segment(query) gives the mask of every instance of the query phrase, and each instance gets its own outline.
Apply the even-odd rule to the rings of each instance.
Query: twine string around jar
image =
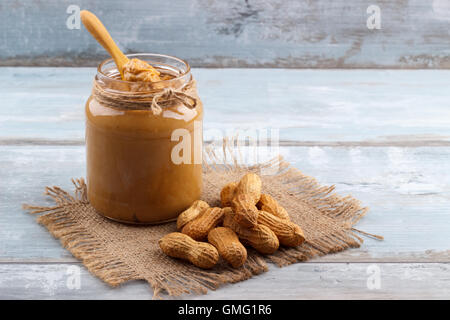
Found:
[[[158,115],[162,112],[162,108],[160,102],[176,100],[182,103],[191,109],[195,108],[197,102],[195,98],[179,90],[175,90],[171,88],[165,88],[162,92],[155,94],[152,99],[151,109],[154,114]]]
[[[169,102],[177,101],[182,103],[187,107],[191,109],[196,107],[198,98],[195,79],[191,81],[181,88],[180,89],[166,88],[156,91],[121,91],[106,89],[95,80],[94,83],[92,94],[95,99],[100,103],[106,106],[119,109],[132,110],[151,110],[154,115],[158,115],[162,113],[163,108],[168,105]]]

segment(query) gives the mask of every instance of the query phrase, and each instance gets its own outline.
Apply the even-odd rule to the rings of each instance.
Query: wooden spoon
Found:
[[[115,62],[118,69],[121,75],[122,79],[124,78],[123,71],[123,67],[129,60],[118,47],[102,23],[94,14],[86,10],[82,10],[80,13],[81,20],[86,28],[91,34],[105,49],[111,56]]]

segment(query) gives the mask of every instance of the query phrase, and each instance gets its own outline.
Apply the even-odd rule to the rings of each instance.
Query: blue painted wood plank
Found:
[[[81,0],[74,2],[51,0],[43,1],[3,0],[0,9],[0,65],[94,66],[106,54],[84,29],[68,29],[67,21],[71,22],[69,7],[74,5],[97,13],[125,52],[153,52],[171,54],[187,59],[195,66],[224,67],[342,68],[446,68],[450,66],[448,57],[450,37],[447,31],[450,18],[450,6],[446,0],[420,1],[377,1],[353,0],[350,5],[346,0],[294,1],[272,0],[257,1],[183,0],[170,1],[158,0],[150,1],[136,0],[132,3],[116,0],[87,1]],[[370,15],[366,12],[371,4],[379,7],[381,20],[380,29],[368,29],[367,22]]]
[[[182,299],[206,300],[211,299],[227,300],[232,299],[406,299],[450,299],[450,290],[448,284],[450,280],[450,264],[434,263],[417,264],[411,263],[383,263],[379,264],[353,263],[303,263],[281,268],[271,267],[269,272],[254,277],[246,281],[224,286],[205,295],[183,295]],[[151,288],[143,281],[133,281],[113,289],[93,276],[82,266],[71,264],[0,264],[0,299],[150,299],[154,296]],[[380,273],[379,286],[370,285],[374,270]],[[267,288],[276,289],[276,296],[273,291]],[[166,299],[172,299],[165,295],[161,296]]]
[[[450,262],[450,210],[450,176],[443,174],[450,171],[450,148],[421,147],[415,148],[358,147],[352,148],[319,147],[282,147],[280,151],[292,165],[298,168],[308,175],[315,176],[321,184],[335,184],[337,192],[343,195],[350,194],[361,200],[363,204],[370,208],[368,215],[361,220],[357,227],[365,231],[385,236],[385,241],[367,239],[361,248],[325,257],[319,261],[362,262]],[[45,185],[57,185],[68,190],[72,190],[70,178],[85,176],[85,155],[83,146],[0,146],[0,246],[0,262],[75,261],[43,227],[36,224],[33,216],[28,215],[21,207],[22,203],[43,204],[51,204],[42,193]],[[254,154],[243,149],[241,155]]]
[[[354,142],[363,145],[409,145],[433,143],[448,144],[450,140],[450,112],[448,94],[450,83],[450,71],[440,70],[302,70],[272,69],[194,69],[193,73],[198,82],[199,92],[205,106],[205,117],[204,121],[205,139],[212,139],[219,129],[220,137],[235,134],[237,130],[270,129],[279,130],[280,140],[307,143],[314,145],[341,142],[347,143]],[[0,141],[32,139],[70,141],[81,144],[84,138],[84,104],[90,94],[95,68],[0,68],[0,94],[2,98],[0,112]]]

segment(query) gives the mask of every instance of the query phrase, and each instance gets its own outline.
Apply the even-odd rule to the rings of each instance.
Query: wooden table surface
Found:
[[[381,299],[416,298],[450,298],[450,71],[439,70],[304,70],[262,69],[195,69],[194,73],[206,111],[204,122],[205,140],[211,139],[218,130],[225,134],[239,130],[271,128],[279,129],[281,154],[296,167],[325,184],[334,184],[339,193],[353,195],[371,209],[357,226],[361,230],[385,236],[384,242],[368,238],[360,248],[281,268],[271,265],[269,272],[240,283],[224,286],[203,296],[183,296],[184,299],[276,298],[280,299],[343,298]],[[20,208],[22,203],[51,204],[42,192],[45,185],[57,185],[71,190],[70,178],[85,176],[84,121],[84,104],[91,90],[95,68],[1,68],[0,153],[0,298],[99,299],[120,298],[129,299],[152,299],[152,290],[144,281],[135,281],[113,289],[93,276],[40,225]],[[71,285],[72,277],[80,273],[80,286]]]

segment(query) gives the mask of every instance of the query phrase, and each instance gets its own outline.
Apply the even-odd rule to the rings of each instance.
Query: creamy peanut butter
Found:
[[[200,198],[202,187],[202,163],[195,163],[194,155],[201,150],[201,133],[194,135],[194,127],[198,129],[203,117],[203,105],[199,99],[194,109],[176,101],[165,106],[160,114],[156,115],[150,110],[123,110],[99,103],[94,97],[90,97],[86,104],[86,132],[88,197],[91,204],[102,214],[115,220],[134,223],[156,223],[174,219],[194,201]],[[181,141],[172,139],[172,135],[177,128],[189,133],[187,137],[191,142],[189,151],[192,156],[192,162],[176,164],[173,160],[173,150]],[[154,74],[161,75],[163,79],[173,79],[173,75],[157,69]]]
[[[161,80],[160,76],[160,72],[148,63],[142,60],[135,58],[131,58],[123,67],[123,73],[124,79],[122,80],[129,81],[155,82]]]

